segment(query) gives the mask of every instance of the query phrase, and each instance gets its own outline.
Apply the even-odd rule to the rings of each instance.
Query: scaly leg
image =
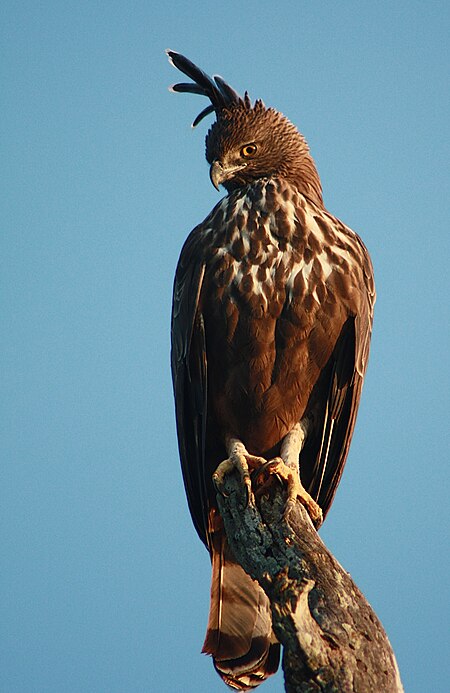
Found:
[[[226,439],[226,445],[228,458],[219,464],[212,476],[212,480],[218,492],[225,496],[223,486],[226,475],[235,469],[239,471],[243,483],[245,484],[247,493],[247,503],[252,498],[252,494],[250,473],[250,469],[258,468],[267,463],[264,458],[249,454],[244,445],[240,440],[230,437]]]
[[[286,435],[281,446],[280,456],[264,464],[260,471],[262,473],[276,474],[287,483],[288,496],[284,513],[286,518],[294,506],[298,498],[307,510],[316,528],[320,527],[323,520],[322,511],[320,507],[305,489],[301,483],[299,471],[299,455],[302,449],[306,437],[308,424],[307,420],[302,420],[294,426],[292,430]]]

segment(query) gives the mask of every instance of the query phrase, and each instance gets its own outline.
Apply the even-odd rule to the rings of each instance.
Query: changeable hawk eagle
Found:
[[[272,632],[270,606],[266,595],[233,559],[216,505],[216,486],[230,468],[237,467],[248,485],[250,471],[261,468],[287,479],[290,498],[300,497],[318,527],[331,505],[348,454],[368,358],[375,293],[371,260],[359,236],[325,210],[319,177],[304,138],[282,114],[258,101],[252,104],[247,93],[242,98],[220,76],[210,77],[182,55],[168,50],[171,63],[194,82],[173,85],[173,91],[205,95],[211,102],[194,121],[194,126],[208,113],[215,112],[216,120],[206,136],[206,154],[213,186],[223,185],[227,194],[189,235],[182,250],[175,277],[172,320],[172,366],[179,448],[187,497],[195,528],[210,552],[212,564],[211,605],[204,652],[213,655],[215,667],[226,683],[237,690],[249,690],[277,670],[280,648]]]

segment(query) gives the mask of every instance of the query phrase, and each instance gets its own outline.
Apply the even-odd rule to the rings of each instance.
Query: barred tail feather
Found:
[[[212,538],[212,574],[210,612],[206,636],[202,651],[213,656],[215,668],[226,684],[237,690],[248,690],[257,686],[278,669],[280,647],[273,634],[269,600],[262,589],[242,568],[235,560],[223,531],[217,531]]]

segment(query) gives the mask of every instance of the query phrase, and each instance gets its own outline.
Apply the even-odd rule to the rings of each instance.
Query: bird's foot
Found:
[[[283,519],[287,520],[298,498],[306,509],[315,527],[319,528],[323,521],[323,516],[321,508],[305,489],[300,480],[298,470],[292,468],[285,463],[281,457],[277,457],[261,465],[256,472],[256,482],[260,481],[260,476],[276,475],[287,483],[287,499],[283,514]],[[266,484],[264,484],[259,488],[263,489]]]
[[[241,444],[233,447],[230,451],[230,456],[219,464],[212,476],[213,483],[217,491],[226,498],[227,494],[225,488],[225,480],[226,476],[235,470],[239,472],[242,482],[246,489],[246,504],[248,505],[252,496],[250,471],[266,463],[265,459],[248,453],[243,445]]]

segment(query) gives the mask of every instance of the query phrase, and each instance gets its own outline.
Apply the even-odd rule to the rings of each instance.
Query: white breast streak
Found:
[[[329,254],[324,250],[315,258],[319,261],[322,271],[322,277],[325,282],[332,272],[334,268],[334,266],[330,260]]]
[[[350,262],[352,258],[350,253],[348,249],[342,248],[336,245],[333,248],[333,254],[338,256]]]
[[[296,216],[296,208],[294,204],[291,199],[290,199],[283,201],[283,208],[286,212],[289,219],[294,220]]]
[[[260,269],[258,265],[251,265],[250,272],[252,276],[254,281],[253,286],[253,291],[256,295],[260,295],[264,298],[264,302],[267,303],[267,300],[263,292],[263,287],[262,289],[264,283],[267,279],[267,266],[264,270],[264,275],[263,279],[258,278],[258,273]]]

